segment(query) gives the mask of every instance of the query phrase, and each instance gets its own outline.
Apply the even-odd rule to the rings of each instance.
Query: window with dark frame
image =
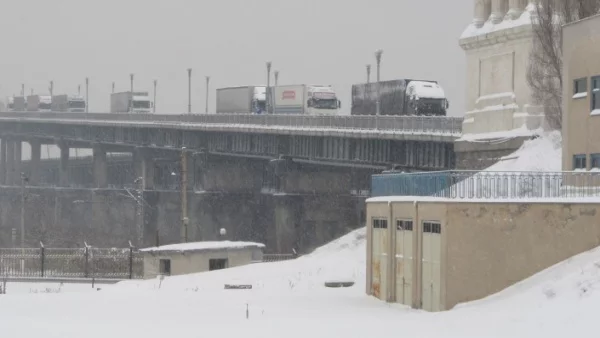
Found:
[[[598,109],[600,109],[600,76],[596,76],[591,78],[592,89],[591,102],[591,109],[592,111]]]
[[[586,155],[579,154],[573,156],[573,169],[587,169],[587,162]]]
[[[587,78],[580,78],[575,80],[574,81],[574,94],[579,94],[588,92],[587,91]]]
[[[441,223],[437,222],[424,222],[423,225],[423,232],[426,233],[430,233],[441,234]]]
[[[413,221],[411,220],[397,220],[396,224],[397,228],[397,231],[412,231],[413,229]]]
[[[591,168],[599,168],[600,170],[600,153],[595,153],[597,154],[591,154],[590,156]]]
[[[159,262],[159,273],[162,275],[167,275],[167,276],[171,275],[171,260],[169,259],[160,259]]]
[[[373,228],[376,229],[387,229],[387,219],[373,219]]]

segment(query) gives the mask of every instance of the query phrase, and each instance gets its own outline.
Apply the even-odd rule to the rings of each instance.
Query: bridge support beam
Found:
[[[96,188],[104,188],[108,187],[107,166],[107,155],[106,150],[103,146],[99,145],[93,145],[93,167],[94,183]]]
[[[6,185],[7,181],[7,139],[5,138],[1,140],[0,147],[0,185]]]
[[[13,184],[17,185],[21,184],[22,164],[22,144],[21,140],[17,140],[15,141],[14,142],[14,161]]]
[[[33,140],[29,142],[31,149],[31,159],[29,167],[29,185],[35,186],[40,184],[40,173],[41,151],[41,142],[37,140]]]
[[[154,190],[155,186],[155,164],[150,150],[145,148],[136,148],[133,154],[133,158],[136,175],[136,179],[138,178],[142,178],[143,186],[143,190]]]
[[[58,145],[60,152],[59,176],[59,186],[63,187],[67,187],[69,184],[69,175],[68,168],[70,147],[65,143],[59,141]]]

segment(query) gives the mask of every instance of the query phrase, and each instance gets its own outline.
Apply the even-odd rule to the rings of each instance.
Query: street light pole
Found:
[[[115,82],[112,82],[112,93],[114,93],[115,89]]]
[[[367,79],[367,84],[371,83],[370,82],[371,66],[372,65],[368,64],[366,65]]]
[[[153,82],[154,86],[153,103],[153,112],[156,113],[156,105],[157,87],[157,81],[156,78]]]
[[[187,166],[187,152],[185,147],[183,147],[181,153],[181,188],[180,186],[181,194],[181,213],[182,211],[181,219],[182,223],[181,236],[182,237],[181,242],[185,243],[188,242],[188,222],[189,222],[187,210],[187,181],[188,177]]]
[[[267,73],[267,83],[266,98],[266,102],[267,114],[270,114],[271,112],[271,102],[270,83],[270,75],[272,64],[271,60],[270,62],[269,60],[267,63],[266,61]]]
[[[90,112],[89,111],[89,78],[86,77],[85,81],[86,87],[86,113]]]
[[[380,71],[381,59],[383,51],[381,49],[377,49],[375,53],[376,60],[377,64],[377,92],[376,111],[376,115],[379,116],[381,112],[381,102],[380,81]]]
[[[131,94],[130,103],[129,112],[132,113],[133,113],[133,108],[134,108],[133,104],[134,82],[134,75],[132,72],[130,75],[130,96]]]
[[[187,70],[188,74],[188,114],[191,114],[191,88],[192,68],[188,68]]]
[[[25,96],[25,84],[22,84],[21,89],[21,96]]]
[[[279,72],[277,69],[275,72],[274,70],[275,86],[276,88],[278,85]]]
[[[209,88],[210,76],[206,76],[206,86],[205,103],[205,113],[208,114],[209,101]]]
[[[53,89],[54,85],[53,81],[50,81],[49,90],[51,98],[53,95]]]
[[[22,256],[21,261],[21,270],[24,274],[24,257],[25,251],[24,253],[25,243],[25,187],[25,183],[26,179],[25,175],[22,171],[21,174],[21,204],[20,227],[20,232],[21,252]]]
[[[143,211],[143,194],[144,184],[143,177],[138,177],[135,181],[137,195],[137,199],[135,202],[136,207],[136,211],[137,239],[137,243],[138,247],[143,247],[143,226],[144,222]]]

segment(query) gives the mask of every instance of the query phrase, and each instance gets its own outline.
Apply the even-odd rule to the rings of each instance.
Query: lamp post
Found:
[[[115,91],[115,82],[112,82],[112,93],[116,92]]]
[[[86,77],[85,81],[86,87],[86,107],[85,109],[87,114],[89,111],[89,78]]]
[[[209,101],[209,88],[210,76],[206,76],[206,85],[205,102],[205,113],[208,114]]]
[[[53,89],[54,85],[53,81],[50,81],[49,90],[51,98],[53,95]]]
[[[154,87],[153,98],[153,113],[156,113],[156,106],[157,88],[157,81],[156,78],[153,82]]]
[[[266,98],[266,102],[267,114],[270,114],[271,112],[271,102],[270,83],[270,75],[272,64],[272,63],[273,62],[269,61],[267,63],[266,61],[267,75],[267,83]]]
[[[187,70],[188,74],[188,114],[191,114],[192,107],[191,102],[191,90],[192,72],[192,68],[188,68]]]
[[[133,111],[133,101],[134,83],[134,75],[132,72],[130,75],[130,95],[131,95],[129,111],[131,114]]]
[[[377,64],[377,90],[376,111],[376,115],[379,116],[381,112],[380,108],[381,104],[381,99],[380,94],[381,96],[380,89],[380,71],[381,59],[383,51],[381,49],[377,49],[375,53],[376,60]]]
[[[279,72],[277,69],[275,72],[274,70],[275,86],[276,88],[278,85]]]
[[[25,84],[22,84],[21,89],[21,96],[25,96]]]
[[[370,82],[371,66],[372,65],[368,64],[366,66],[367,80],[367,84],[371,83]]]

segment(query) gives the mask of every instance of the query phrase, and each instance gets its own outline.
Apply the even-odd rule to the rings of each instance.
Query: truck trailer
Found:
[[[63,94],[64,95],[56,95],[52,97],[51,110],[57,112],[86,112],[86,103],[84,98],[80,96],[76,96]]]
[[[380,82],[380,115],[407,115],[430,116],[446,116],[449,103],[445,95],[443,88],[435,81],[427,81],[404,79],[385,81]],[[376,115],[377,89],[377,83],[365,83],[352,85],[352,100],[351,115]]]
[[[270,99],[272,102],[272,114],[293,114],[316,115],[337,115],[341,104],[333,87],[329,85],[284,85],[271,88],[272,95]]]
[[[21,112],[26,111],[27,107],[27,100],[25,96],[14,96],[13,99],[13,111],[17,111]]]
[[[126,92],[115,93],[111,94],[111,113],[123,113],[146,114],[151,113],[153,105],[149,97],[148,92]]]
[[[217,100],[216,105],[216,114],[232,114],[236,113],[247,114],[255,113],[256,114],[261,114],[266,112],[266,86],[240,86],[238,87],[230,87],[217,89],[216,96]]]
[[[27,96],[26,110],[30,112],[48,112],[52,111],[51,108],[52,97],[48,95],[39,95],[31,95]]]

